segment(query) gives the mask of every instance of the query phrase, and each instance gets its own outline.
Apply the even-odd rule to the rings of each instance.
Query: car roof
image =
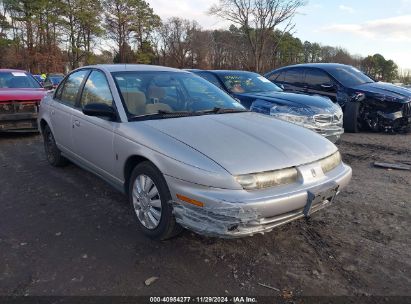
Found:
[[[85,66],[81,68],[98,68],[104,70],[108,72],[114,72],[135,71],[148,71],[169,72],[180,72],[187,73],[189,72],[185,71],[179,69],[161,66],[152,65],[140,64],[97,64],[99,65],[95,65]]]
[[[0,69],[0,72],[22,72],[27,73],[27,71],[18,69]]]
[[[212,72],[218,74],[229,74],[246,73],[251,73],[256,74],[255,72],[240,70],[207,70],[208,72]]]
[[[335,63],[306,63],[302,64],[299,64],[286,66],[273,70],[274,71],[279,71],[284,69],[295,68],[318,68],[326,70],[333,69],[339,67],[351,67],[353,66],[343,64]]]

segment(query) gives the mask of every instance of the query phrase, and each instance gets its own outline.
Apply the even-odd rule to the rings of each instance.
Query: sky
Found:
[[[294,35],[304,41],[317,42],[323,45],[339,46],[348,50],[351,54],[365,56],[380,53],[387,59],[393,59],[401,69],[411,69],[411,0],[322,0],[309,0],[307,5],[299,9],[298,13],[294,19],[295,24]],[[228,29],[229,23],[207,14],[206,12],[213,3],[218,3],[218,0],[148,0],[156,13],[163,19],[175,16],[197,21],[205,29]]]

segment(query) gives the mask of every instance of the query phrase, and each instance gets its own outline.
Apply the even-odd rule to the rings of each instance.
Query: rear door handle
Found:
[[[55,114],[55,110],[53,110],[55,109],[51,110],[51,115],[54,115]]]
[[[80,127],[80,121],[76,120],[75,120],[73,124],[73,128],[76,127]]]

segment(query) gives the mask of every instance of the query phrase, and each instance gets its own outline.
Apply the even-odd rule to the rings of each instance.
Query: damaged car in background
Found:
[[[39,104],[46,92],[34,77],[30,73],[21,70],[5,69],[0,69],[0,132],[24,132],[33,131],[37,132],[37,116]]]
[[[343,114],[339,105],[333,103],[328,97],[303,95],[304,94],[287,93],[264,77],[256,73],[244,71],[212,70],[188,70],[218,86],[240,102],[243,106],[252,111],[272,116],[276,118],[296,124],[309,129],[322,135],[334,143],[338,141],[344,131],[343,126]]]
[[[340,105],[344,110],[344,128],[346,132],[357,132],[364,130],[391,132],[405,132],[410,130],[411,126],[411,90],[398,86],[392,84],[375,81],[359,70],[351,66],[331,63],[315,63],[311,64],[302,64],[281,68],[264,75],[274,83],[283,87],[286,91],[327,96]]]
[[[101,177],[128,196],[138,226],[147,236],[157,239],[167,239],[179,233],[183,227],[208,236],[239,237],[267,232],[280,225],[311,214],[331,204],[340,191],[350,182],[352,172],[350,167],[343,163],[337,147],[324,137],[294,124],[249,111],[220,89],[192,73],[165,67],[123,64],[90,66],[75,70],[64,79],[55,92],[50,92],[42,101],[39,114],[39,125],[43,136],[47,161],[54,166],[63,166],[68,159]]]

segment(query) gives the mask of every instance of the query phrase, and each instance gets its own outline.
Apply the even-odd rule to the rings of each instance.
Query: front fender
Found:
[[[129,123],[124,123],[116,133],[114,140],[114,151],[118,157],[115,175],[124,182],[126,177],[124,175],[124,166],[129,158],[135,156],[146,158],[151,162],[165,175],[189,182],[210,187],[229,189],[241,189],[241,186],[235,181],[234,177],[216,162],[185,144],[169,136],[141,123],[130,123],[134,124],[131,128]]]

